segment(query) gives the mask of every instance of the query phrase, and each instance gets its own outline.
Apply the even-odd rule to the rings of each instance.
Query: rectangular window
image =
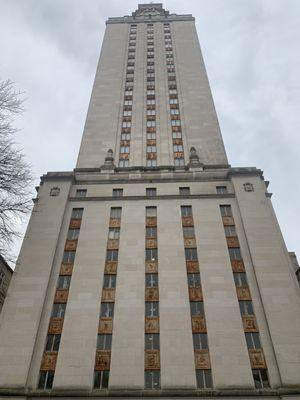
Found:
[[[63,263],[74,263],[75,257],[75,251],[64,251],[63,256]]]
[[[124,153],[129,154],[130,152],[130,147],[128,146],[121,146],[120,149],[120,153],[122,154],[126,154]]]
[[[146,188],[146,195],[147,197],[151,197],[156,196],[157,193],[156,188]]]
[[[193,339],[194,349],[208,349],[208,345],[207,334],[205,333],[195,333],[197,334],[193,334]]]
[[[95,371],[94,374],[94,388],[97,389],[106,389],[108,388],[109,376],[109,371]]]
[[[154,109],[148,109],[147,111],[147,115],[151,116],[156,114],[156,110]]]
[[[97,341],[97,350],[111,350],[112,339],[112,335],[110,334],[98,334]]]
[[[48,334],[47,337],[45,349],[45,351],[58,351],[59,349],[60,342],[61,336],[60,334],[52,335],[53,334]]]
[[[190,195],[190,188],[188,187],[180,187],[179,190],[179,194],[182,195]]]
[[[125,167],[129,167],[129,160],[120,160],[119,163],[119,167],[121,168]]]
[[[194,227],[183,227],[183,234],[184,238],[194,238],[195,236]]]
[[[182,137],[182,133],[180,132],[172,132],[172,138],[175,139],[181,139]]]
[[[181,206],[181,213],[182,217],[192,216],[192,207],[190,206]]]
[[[228,248],[229,252],[230,260],[242,260],[242,256],[241,253],[240,248]]]
[[[236,233],[236,229],[234,225],[227,225],[229,226],[224,226],[225,233],[226,237],[236,236],[237,235]]]
[[[110,217],[114,219],[118,219],[121,218],[121,210],[123,210],[119,207],[112,207],[110,213]]]
[[[202,300],[201,302],[190,302],[190,306],[191,316],[205,315],[204,314],[204,308]]]
[[[46,390],[48,389],[52,389],[53,382],[54,376],[54,371],[41,371],[40,373],[38,387],[40,389]]]
[[[81,219],[83,214],[83,208],[73,208],[71,216],[72,219]]]
[[[248,349],[261,349],[261,344],[260,340],[259,333],[255,332],[247,332],[245,333],[246,341]]]
[[[255,385],[255,388],[259,389],[262,388],[269,387],[269,382],[268,377],[267,370],[252,370],[253,377]]]
[[[178,99],[170,99],[169,102],[169,104],[178,104]]]
[[[147,120],[147,124],[146,122],[147,127],[155,127],[156,125],[156,121],[152,120]]]
[[[231,207],[230,205],[220,205],[220,209],[222,217],[223,216],[232,216],[232,212]]]
[[[157,161],[155,160],[147,160],[147,167],[156,167],[157,165]]]
[[[251,301],[239,301],[239,305],[241,314],[243,316],[250,315],[254,315],[254,313],[253,306]]]
[[[145,389],[159,389],[160,387],[160,371],[156,370],[151,371],[147,370],[146,372],[145,370]]]
[[[156,138],[156,133],[154,132],[147,132],[147,140],[155,140]]]
[[[174,165],[177,166],[184,166],[184,158],[175,158],[174,161]]]
[[[123,120],[122,125],[123,128],[127,128],[131,127],[131,121],[124,121]]]
[[[180,126],[181,125],[181,121],[179,120],[171,120],[171,125],[174,126]]]
[[[112,197],[122,197],[123,195],[123,189],[119,188],[121,189],[117,188],[119,189],[113,189],[112,195],[114,196]]]
[[[147,317],[151,317],[158,316],[159,314],[159,303],[157,302],[145,302],[145,314]]]
[[[160,347],[159,342],[159,334],[145,334],[145,349],[150,350],[159,350]]]
[[[148,287],[158,287],[158,274],[145,274],[145,286]]]
[[[226,194],[227,192],[227,187],[225,186],[217,186],[216,189],[217,194]]]
[[[171,109],[170,112],[171,115],[178,115],[179,113],[179,109]]]
[[[106,255],[106,261],[117,261],[118,259],[118,250],[107,250]]]
[[[116,286],[116,275],[104,274],[103,284],[103,288],[115,288]]]
[[[196,374],[197,388],[203,388],[203,389],[212,387],[212,379],[211,370],[198,369],[197,371],[196,369]]]
[[[247,282],[246,273],[233,273],[234,277],[235,285],[238,286],[246,285],[248,284]]]
[[[197,249],[195,248],[185,248],[185,255],[186,261],[194,261],[198,260],[197,255]]]
[[[156,261],[158,257],[157,250],[158,249],[146,249],[146,254],[145,256],[147,261]]]
[[[87,190],[85,189],[77,189],[76,192],[76,197],[86,197],[87,193]]]
[[[108,303],[102,302],[101,304],[100,317],[112,318],[113,317],[114,309],[114,303]]]
[[[183,151],[183,147],[181,143],[180,145],[173,145],[173,151],[176,152],[182,152]]]
[[[131,136],[130,133],[122,133],[121,136],[121,140],[130,140]]]
[[[108,239],[112,239],[115,240],[119,239],[120,233],[120,228],[109,228]]]
[[[58,283],[57,288],[62,289],[69,289],[70,286],[71,276],[65,275],[60,275],[58,279]]]
[[[201,284],[200,275],[199,273],[189,273],[187,274],[188,282],[188,286],[191,287],[200,287]]]
[[[156,153],[156,146],[152,145],[153,146],[147,146],[147,153]]]
[[[55,318],[63,318],[65,314],[66,306],[66,304],[64,303],[55,303],[53,306],[52,312],[51,316]]]
[[[156,238],[157,236],[157,228],[155,227],[146,227],[146,238]]]
[[[155,99],[147,99],[147,105],[155,105]]]
[[[68,232],[67,239],[70,240],[74,240],[78,239],[79,235],[80,229],[74,228],[76,229],[69,229]]]
[[[146,216],[149,217],[156,217],[157,213],[157,208],[155,207],[146,207]]]

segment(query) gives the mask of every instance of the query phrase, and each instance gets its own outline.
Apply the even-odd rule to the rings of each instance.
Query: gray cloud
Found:
[[[300,4],[298,0],[194,0],[186,1],[172,0],[164,2],[165,8],[175,13],[192,13],[196,18],[196,24],[229,159],[233,166],[256,166],[264,170],[265,178],[271,181],[270,190],[274,192],[273,202],[288,248],[300,252],[298,240],[300,187],[298,181],[300,150],[300,115],[298,111],[300,96],[299,56],[300,28],[299,20]],[[16,121],[20,131],[17,139],[23,147],[37,179],[42,174],[50,170],[71,170],[75,165],[107,16],[129,15],[138,5],[135,1],[71,0],[0,0],[0,77],[13,79],[19,89],[26,92],[26,113]],[[15,252],[19,250],[20,242],[15,244]]]

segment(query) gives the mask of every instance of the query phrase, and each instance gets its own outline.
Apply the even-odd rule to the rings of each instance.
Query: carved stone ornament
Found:
[[[113,151],[112,149],[109,149],[105,158],[104,163],[104,164],[100,167],[101,171],[107,172],[105,171],[113,171],[115,168],[114,162]]]
[[[79,229],[81,225],[81,219],[71,219],[69,227],[71,229]]]
[[[252,183],[246,182],[248,183],[244,183],[243,186],[245,191],[248,192],[252,192],[254,191],[254,187]]]
[[[160,369],[160,355],[159,350],[145,350],[145,370],[153,370]]]
[[[68,298],[68,289],[56,289],[56,291],[54,299],[54,303],[66,303]]]
[[[159,333],[159,317],[145,317],[145,333]]]
[[[250,291],[248,286],[238,286],[236,287],[238,300],[242,300],[244,301],[251,300],[251,296]]]
[[[72,240],[66,240],[65,249],[67,251],[72,251],[76,250],[77,246],[77,244],[78,240],[76,239]]]
[[[195,333],[206,333],[206,326],[205,317],[203,316],[192,316],[192,332]]]
[[[198,273],[199,271],[199,265],[198,261],[186,261],[187,274],[188,273]]]
[[[251,366],[254,369],[265,369],[267,368],[265,359],[264,354],[262,349],[249,349],[249,354]]]
[[[243,260],[231,260],[232,270],[234,272],[245,272],[245,268],[244,265]]]
[[[223,216],[222,219],[223,221],[223,225],[226,226],[230,225],[234,225],[234,221],[233,217],[229,216]]]
[[[114,302],[115,298],[115,289],[113,288],[103,288],[102,293],[102,301],[105,302]]]
[[[239,242],[237,237],[235,236],[229,236],[225,239],[227,240],[227,244],[228,248],[232,248],[239,247]]]
[[[48,331],[49,334],[59,334],[62,332],[63,322],[63,318],[55,317],[54,317],[50,319],[50,321]]]
[[[44,371],[50,370],[54,371],[56,366],[57,354],[57,352],[44,352],[40,369]]]
[[[110,369],[110,351],[98,350],[96,351],[95,364],[95,370],[99,371],[108,370]]]
[[[182,217],[182,225],[185,227],[189,227],[194,226],[193,217],[191,216],[184,216],[186,217]]]
[[[120,227],[121,220],[119,219],[121,218],[110,218],[109,225],[109,227]]]
[[[56,197],[54,196],[59,196],[60,192],[60,188],[58,187],[54,187],[50,189],[50,196]]]
[[[117,274],[117,265],[118,265],[116,261],[106,261],[105,266],[105,273],[108,274],[113,274],[111,275]]]
[[[184,247],[187,248],[195,248],[196,246],[196,239],[194,238],[185,238],[184,241]]]
[[[149,227],[153,227],[157,226],[157,218],[155,217],[147,217],[146,220],[146,226]]]
[[[60,275],[64,275],[67,276],[65,275],[69,276],[72,275],[73,265],[72,263],[62,263],[61,266],[60,271]]]
[[[117,239],[109,239],[107,242],[107,249],[111,250],[118,249],[119,247],[119,240]]]
[[[199,157],[197,153],[197,151],[195,147],[191,147],[190,150],[189,156],[189,160],[188,167],[191,168],[198,168],[203,169],[203,164],[200,162]]]
[[[111,334],[112,332],[113,326],[113,322],[112,318],[108,317],[101,317],[99,321],[98,333],[107,334]]]
[[[196,369],[211,369],[210,359],[208,350],[195,350],[195,365]]]
[[[201,287],[189,287],[189,297],[190,301],[202,301],[203,299]]]
[[[148,273],[157,273],[158,271],[158,265],[157,261],[146,261],[145,264],[145,272]]]
[[[149,287],[145,289],[145,301],[159,301],[159,291],[157,287]]]
[[[157,240],[155,239],[146,239],[146,248],[149,249],[157,248]]]
[[[243,322],[244,332],[259,332],[258,327],[257,325],[255,316],[250,316],[246,315],[244,316],[243,317]]]

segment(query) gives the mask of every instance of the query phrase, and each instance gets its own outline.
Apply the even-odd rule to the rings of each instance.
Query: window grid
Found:
[[[255,317],[250,290],[248,283],[242,255],[237,237],[232,210],[230,205],[220,205],[220,211],[223,222],[225,236],[227,240],[229,256],[231,261],[234,282],[236,286],[237,295],[244,328],[245,338],[248,349],[254,383],[256,388],[260,388],[269,387],[269,383],[266,362],[259,335],[259,331]]]
[[[56,290],[48,329],[40,371],[38,383],[38,388],[44,390],[52,389],[53,382],[55,371],[56,361],[59,349],[61,336],[68,297],[69,289],[75,257],[83,212],[83,208],[73,208],[72,210],[67,237],[65,244],[65,250],[63,253],[62,262],[58,278]]]

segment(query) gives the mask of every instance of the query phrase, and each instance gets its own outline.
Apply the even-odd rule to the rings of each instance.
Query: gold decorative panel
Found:
[[[115,298],[115,289],[113,288],[103,288],[102,293],[102,301],[107,302],[114,302]]]
[[[51,370],[49,371],[54,371],[56,366],[57,354],[57,352],[44,352],[40,369],[44,371]]]
[[[146,261],[145,264],[145,272],[148,273],[157,273],[158,271],[158,265],[157,261]]]
[[[157,248],[157,239],[146,239],[146,248]]]
[[[153,152],[151,153],[147,153],[147,159],[156,159],[157,158],[157,154]]]
[[[267,368],[265,359],[264,354],[262,349],[249,349],[249,354],[251,366],[254,369],[265,369]]]
[[[185,226],[189,227],[190,226],[194,226],[193,217],[191,216],[185,216],[187,217],[182,217],[182,225]]]
[[[157,226],[157,218],[155,217],[146,217],[146,226],[149,227],[153,227]]]
[[[73,265],[72,263],[62,263],[61,266],[60,271],[60,275],[68,275],[68,276],[72,275]]]
[[[184,158],[184,153],[182,152],[174,152],[174,158]]]
[[[68,298],[68,289],[56,289],[56,291],[54,299],[54,303],[66,303]]]
[[[243,316],[243,320],[244,332],[258,332],[258,328],[255,316]]]
[[[50,319],[50,321],[48,331],[49,334],[59,334],[62,332],[63,324],[63,318],[54,317]]]
[[[71,229],[79,229],[81,225],[81,219],[71,219],[69,227]]]
[[[145,301],[159,301],[159,291],[157,287],[152,287],[150,288],[146,288],[145,291]]]
[[[204,350],[195,350],[194,356],[195,358],[195,365],[196,369],[211,369],[210,359],[208,350],[206,349]]]
[[[72,251],[76,250],[77,246],[77,241],[78,243],[77,239],[75,240],[66,240],[65,249],[67,251]]]
[[[119,218],[110,218],[109,225],[109,227],[120,227],[121,219]]]
[[[201,287],[189,287],[189,295],[190,301],[202,301],[203,299]]]
[[[244,264],[242,260],[231,260],[231,263],[233,272],[245,272],[245,269]]]
[[[119,247],[119,240],[117,239],[109,239],[107,242],[107,249],[111,250],[118,249]]]
[[[223,223],[223,225],[227,226],[228,225],[234,225],[234,221],[233,217],[229,216],[224,216],[222,217]]]
[[[99,371],[108,370],[110,369],[110,351],[104,350],[98,350],[96,351],[95,364],[95,370]]]
[[[106,261],[105,266],[105,274],[117,274],[117,264],[118,266],[117,262],[113,261]]]
[[[196,248],[196,239],[194,238],[185,238],[184,241],[184,247],[187,248]]]
[[[233,248],[239,247],[239,241],[237,237],[235,236],[231,236],[226,238],[227,242],[227,243],[228,248],[235,247]]]
[[[109,317],[101,317],[99,321],[98,333],[108,334],[112,333],[113,325],[113,319]]]
[[[187,274],[188,273],[198,273],[199,271],[199,265],[198,261],[186,261]]]
[[[206,333],[206,326],[205,317],[203,316],[192,316],[192,332],[195,333]]]
[[[145,350],[145,370],[156,370],[160,369],[160,355],[159,350]]]
[[[159,317],[145,317],[145,333],[159,333]]]
[[[251,300],[251,296],[250,291],[248,286],[237,286],[236,288],[237,292],[237,296],[239,300]]]

